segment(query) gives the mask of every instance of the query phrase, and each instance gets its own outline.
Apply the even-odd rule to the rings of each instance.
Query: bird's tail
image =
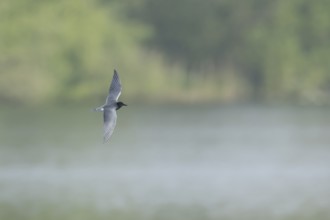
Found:
[[[104,111],[104,106],[99,106],[101,107],[95,108],[94,107],[93,111],[102,111],[100,112]]]

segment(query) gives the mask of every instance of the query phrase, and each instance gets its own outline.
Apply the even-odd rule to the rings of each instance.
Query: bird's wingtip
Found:
[[[103,140],[103,144],[106,144],[109,140],[110,139],[104,138]]]

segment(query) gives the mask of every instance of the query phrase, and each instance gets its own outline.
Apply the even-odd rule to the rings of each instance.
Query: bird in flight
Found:
[[[106,143],[110,138],[114,130],[116,123],[117,117],[117,113],[115,112],[123,106],[128,106],[122,102],[118,101],[118,99],[121,93],[121,89],[122,89],[120,80],[118,74],[116,70],[114,70],[114,73],[112,81],[109,89],[109,93],[106,99],[106,100],[105,104],[99,107],[94,109],[94,111],[99,111],[103,112],[104,130],[104,137],[103,142]]]

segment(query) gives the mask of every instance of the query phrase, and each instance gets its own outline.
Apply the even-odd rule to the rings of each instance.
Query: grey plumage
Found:
[[[107,107],[106,107],[103,112],[104,126],[104,137],[103,139],[104,143],[108,141],[110,138],[113,132],[116,125],[117,116],[115,108]]]
[[[116,125],[117,115],[116,110],[120,109],[122,106],[126,106],[127,105],[121,102],[118,102],[118,99],[121,93],[122,86],[117,72],[115,69],[112,81],[109,89],[109,93],[106,99],[106,100],[105,104],[93,110],[98,111],[103,111],[104,131],[104,143],[108,141],[110,138],[113,132]]]
[[[106,100],[106,104],[111,104],[117,102],[119,97],[121,93],[121,89],[122,89],[120,80],[118,74],[116,70],[114,70],[114,74],[113,77],[112,82],[109,89],[109,94]]]

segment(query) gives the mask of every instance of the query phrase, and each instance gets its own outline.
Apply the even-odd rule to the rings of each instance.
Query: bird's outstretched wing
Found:
[[[108,141],[110,138],[113,132],[116,125],[117,116],[115,108],[105,108],[103,113],[104,125],[104,139],[103,141],[104,143]]]
[[[107,98],[106,103],[109,104],[115,102],[117,102],[119,97],[120,96],[122,87],[121,84],[118,74],[116,70],[114,70],[114,74],[113,77],[109,90],[109,94]]]

